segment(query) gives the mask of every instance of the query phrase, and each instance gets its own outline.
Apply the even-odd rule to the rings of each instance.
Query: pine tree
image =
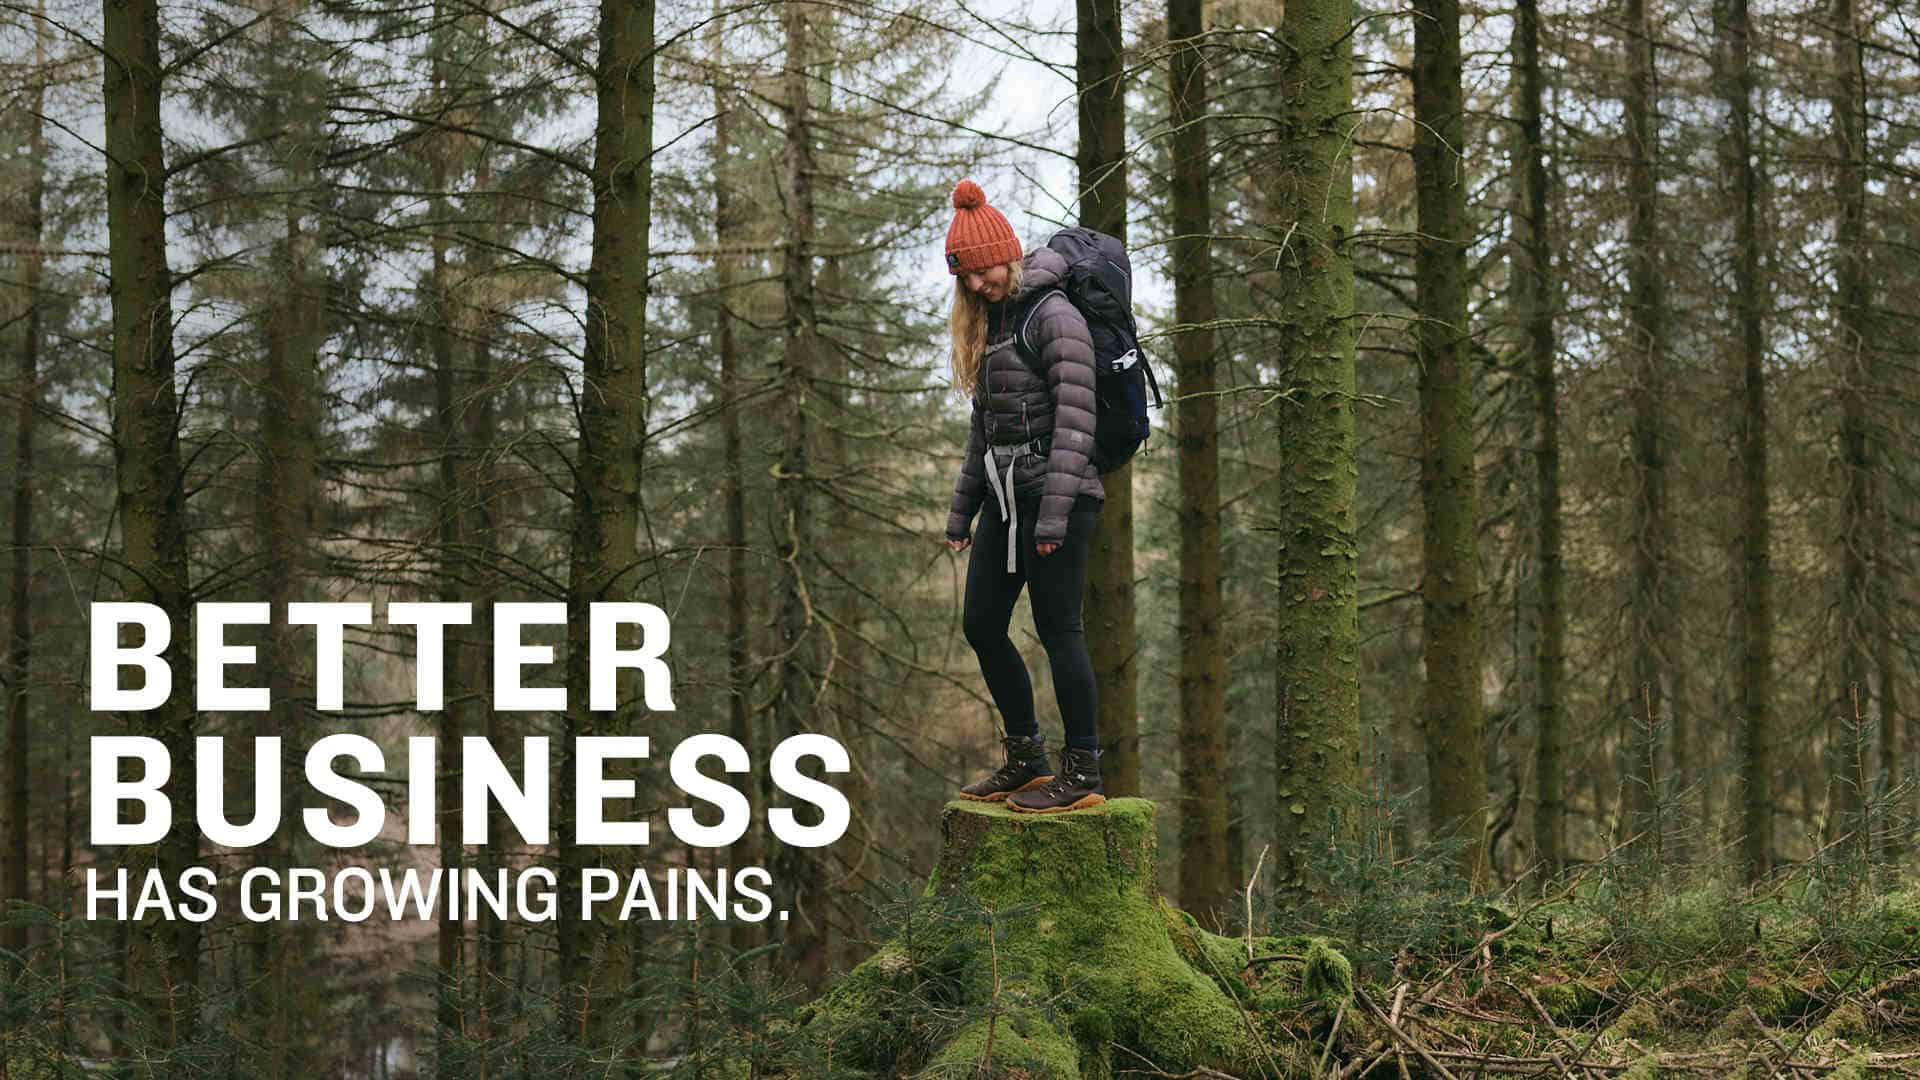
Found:
[[[1546,163],[1544,81],[1540,51],[1541,16],[1537,0],[1521,0],[1516,8],[1514,42],[1519,122],[1516,179],[1521,194],[1515,228],[1526,267],[1515,277],[1515,305],[1526,328],[1534,417],[1537,518],[1535,552],[1538,576],[1538,625],[1534,656],[1536,705],[1535,774],[1538,786],[1534,827],[1535,860],[1548,879],[1566,866],[1565,725],[1566,639],[1565,580],[1562,545],[1558,355],[1555,321],[1557,297]]]
[[[1751,59],[1751,23],[1747,0],[1721,0],[1716,5],[1715,80],[1729,117],[1721,152],[1733,187],[1735,304],[1739,329],[1737,352],[1742,405],[1737,425],[1742,479],[1738,573],[1734,583],[1739,623],[1738,713],[1741,725],[1738,751],[1740,760],[1742,857],[1747,875],[1757,882],[1771,870],[1774,844],[1773,765],[1772,751],[1774,700],[1771,547],[1772,517],[1769,464],[1766,287],[1762,278],[1761,179],[1753,137],[1755,77]]]
[[[120,592],[129,601],[149,603],[160,609],[172,633],[161,659],[176,671],[186,671],[192,589],[188,574],[185,519],[186,494],[178,428],[172,298],[173,280],[167,257],[165,229],[168,170],[163,149],[161,35],[157,0],[105,3],[103,11],[105,134],[116,472],[123,569]],[[193,921],[149,919],[131,933],[124,975],[170,1047],[192,1041],[197,1031],[200,929]],[[195,773],[193,697],[176,691],[133,726],[159,740],[171,757],[172,769],[163,793],[176,805],[184,805],[184,786]],[[175,819],[156,851],[130,853],[135,879],[152,863],[169,882],[198,861],[198,833],[190,821]]]
[[[1673,445],[1668,396],[1671,389],[1670,330],[1659,191],[1657,185],[1661,146],[1654,32],[1647,0],[1628,0],[1625,12],[1627,46],[1625,95],[1628,217],[1627,229],[1628,339],[1623,346],[1631,414],[1633,482],[1630,560],[1632,583],[1629,611],[1629,693],[1616,707],[1622,710],[1626,761],[1624,837],[1647,829],[1655,799],[1658,726],[1668,710],[1669,650],[1675,647],[1672,584],[1676,553],[1669,499]],[[1647,837],[1657,850],[1663,837]]]
[[[1131,463],[1102,476],[1105,497],[1099,524],[1090,543],[1084,609],[1090,655],[1099,695],[1097,730],[1108,751],[1101,765],[1108,796],[1139,794],[1141,782],[1135,605],[1133,473]],[[1079,224],[1127,241],[1129,189],[1126,141],[1123,25],[1119,0],[1078,0],[1076,32],[1076,77],[1079,135],[1076,154]]]
[[[809,33],[809,10],[797,0],[783,0],[781,15],[785,52],[781,105],[785,115],[784,183],[786,198],[786,232],[782,277],[786,301],[785,330],[779,382],[783,426],[782,451],[776,474],[775,554],[780,563],[777,618],[779,653],[772,731],[781,740],[816,728],[819,716],[820,627],[810,594],[819,584],[813,499],[815,435],[810,414],[815,408],[818,349],[817,302],[814,266],[814,133],[811,129],[809,68],[816,54]],[[782,844],[773,860],[783,908],[787,911],[786,950],[790,967],[811,990],[823,988],[830,942],[820,862],[807,849]]]
[[[1225,659],[1221,630],[1218,399],[1216,395],[1211,206],[1207,126],[1207,79],[1201,42],[1202,20],[1199,0],[1169,0],[1167,7],[1173,163],[1173,260],[1176,324],[1188,328],[1174,341],[1179,375],[1180,587],[1180,899],[1184,909],[1209,922],[1224,914],[1232,892],[1226,864],[1228,782],[1224,707]]]
[[[587,693],[591,603],[622,601],[634,595],[641,557],[639,546],[642,472],[648,393],[646,345],[653,166],[654,7],[651,1],[604,0],[599,11],[599,48],[593,72],[597,106],[592,173],[592,255],[586,278],[585,348],[578,411],[579,447],[576,457],[568,589],[566,748],[561,768],[572,776],[575,739],[629,733],[637,681],[623,677],[611,719],[593,711]],[[628,942],[605,941],[593,922],[562,920],[560,969],[570,1002],[577,1002],[589,1046],[627,1037],[611,1028],[617,1011],[607,1001],[593,1006],[576,986],[626,986],[633,972]],[[576,876],[590,859],[568,835],[562,841],[563,874]],[[570,806],[575,794],[570,780],[562,787]]]
[[[1416,123],[1413,148],[1420,238],[1416,258],[1421,428],[1421,496],[1424,510],[1422,598],[1426,666],[1425,705],[1430,816],[1435,834],[1464,840],[1463,866],[1470,879],[1483,882],[1487,873],[1478,553],[1477,483],[1474,456],[1472,351],[1468,320],[1467,220],[1463,149],[1465,131],[1458,4],[1451,0],[1420,0],[1415,6],[1413,89]]]
[[[34,25],[34,82],[24,120],[27,124],[25,206],[20,237],[24,250],[21,259],[21,285],[27,307],[22,320],[17,367],[18,388],[12,492],[9,637],[0,691],[6,697],[7,827],[3,896],[23,904],[34,897],[29,875],[32,802],[29,775],[34,742],[30,722],[32,695],[34,624],[32,604],[35,484],[34,449],[40,400],[40,361],[45,323],[44,270],[46,171],[45,116],[47,96],[48,29],[41,0]],[[0,948],[21,959],[25,956],[28,940],[25,922],[9,920],[0,936]]]
[[[1276,866],[1283,902],[1300,906],[1325,888],[1312,852],[1353,814],[1348,791],[1359,784],[1360,714],[1355,504],[1356,374],[1354,358],[1352,251],[1345,244],[1354,227],[1351,145],[1352,55],[1346,42],[1355,12],[1346,0],[1287,4],[1282,28],[1296,47],[1283,63],[1281,168],[1289,179],[1273,200],[1271,232],[1284,238],[1280,278],[1268,301],[1280,330],[1276,351],[1288,399],[1272,403],[1277,470],[1273,485],[1277,533],[1274,732]]]

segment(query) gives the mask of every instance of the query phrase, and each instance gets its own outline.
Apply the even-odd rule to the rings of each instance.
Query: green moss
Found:
[[[1649,1055],[1637,1059],[1625,1070],[1617,1074],[1618,1080],[1658,1080],[1665,1075],[1654,1056]]]
[[[1817,1039],[1854,1038],[1867,1033],[1867,1019],[1855,1004],[1848,1002],[1835,1007],[1813,1032],[1811,1038]]]
[[[1158,897],[1154,859],[1154,807],[1146,800],[1123,798],[1084,811],[1055,815],[1017,815],[996,804],[952,802],[942,816],[943,852],[927,898],[958,908],[961,914],[917,925],[912,957],[897,940],[863,963],[805,1012],[809,1039],[833,1038],[837,1059],[879,1071],[927,1061],[923,1075],[960,1075],[951,1070],[984,1054],[983,1015],[990,1009],[1018,1020],[1002,1054],[1005,1020],[996,1028],[994,1061],[1047,1077],[1104,1075],[1110,1043],[1144,1055],[1163,1069],[1176,1073],[1201,1068],[1254,1071],[1265,1055],[1243,1011],[1276,998],[1270,986],[1295,983],[1288,977],[1261,978],[1245,969],[1244,942],[1206,933]],[[1322,942],[1318,961],[1328,994],[1352,985],[1344,959]],[[959,1018],[961,1029],[934,1030],[913,1008],[907,991],[922,998],[937,991],[942,1014]],[[1061,1046],[1074,1050],[1075,1073],[1060,1072]]]
[[[55,1054],[32,1038],[7,1040],[10,1044],[4,1051],[6,1058],[0,1065],[0,1074],[15,1080],[56,1080],[64,1074]],[[65,1075],[79,1075],[76,1070]]]
[[[1001,1077],[1010,1080],[1081,1080],[1078,1051],[1073,1041],[1042,1020],[1028,1014],[1017,1014],[974,1022],[952,1040],[916,1075],[927,1080],[950,1078]]]
[[[1731,1043],[1752,1043],[1763,1039],[1765,1034],[1762,1028],[1754,1022],[1753,1016],[1745,1006],[1737,1006],[1727,1011],[1713,1027],[1706,1037],[1707,1045],[1719,1045]]]
[[[1114,1040],[1116,1030],[1111,1016],[1100,1006],[1088,1005],[1077,1011],[1072,1018],[1070,1026],[1075,1039],[1083,1045],[1101,1046]]]
[[[1244,1007],[1262,1013],[1291,1012],[1320,1000],[1306,989],[1307,969],[1316,956],[1323,969],[1316,975],[1338,988],[1344,971],[1345,999],[1351,999],[1352,966],[1327,938],[1307,936],[1279,937],[1262,935],[1253,937],[1253,955],[1264,960],[1261,964],[1249,966],[1247,939],[1221,936],[1200,928],[1192,916],[1161,902],[1176,949],[1191,967],[1210,977],[1220,989]],[[1336,1008],[1343,995],[1333,992],[1324,1002],[1328,1009]],[[1272,960],[1276,956],[1302,956],[1306,960]]]
[[[912,1007],[910,966],[903,949],[890,943],[837,981],[820,999],[802,1008],[796,1018],[816,1044],[834,1046],[838,1058],[859,1067],[881,1069],[909,1050],[923,1016]]]
[[[1870,1056],[1861,1052],[1845,1060],[1828,1075],[1828,1080],[1868,1080]]]
[[[1657,1035],[1660,1030],[1660,1021],[1652,1004],[1643,998],[1634,1002],[1609,1024],[1602,1036],[1605,1040],[1622,1041],[1629,1039],[1643,1039]]]
[[[1606,999],[1595,987],[1581,979],[1532,986],[1532,992],[1555,1023],[1565,1026],[1575,1026],[1587,1022],[1599,1013]]]
[[[1316,939],[1309,947],[1303,978],[1303,988],[1306,994],[1328,1008],[1333,1008],[1350,1001],[1354,995],[1353,971],[1350,962],[1323,940]]]
[[[1775,983],[1750,983],[1746,989],[1746,1001],[1763,1020],[1777,1021],[1787,1014],[1789,1007],[1788,987]]]

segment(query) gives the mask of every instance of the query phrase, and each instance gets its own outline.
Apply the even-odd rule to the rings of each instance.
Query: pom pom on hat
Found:
[[[971,178],[961,180],[950,195],[956,213],[947,233],[945,258],[950,273],[958,274],[1020,259],[1023,253],[1020,241],[1002,213],[987,203],[984,190]]]
[[[951,195],[952,205],[957,209],[971,209],[985,205],[986,199],[983,189],[970,178],[958,182]]]

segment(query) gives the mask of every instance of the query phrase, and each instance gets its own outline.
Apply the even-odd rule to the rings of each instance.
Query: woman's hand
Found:
[[[1039,555],[1043,557],[1048,556],[1055,552],[1061,545],[1056,542],[1041,542],[1036,544],[1036,550]]]
[[[965,550],[971,543],[971,538],[965,538],[955,539],[949,538],[944,541],[951,550],[957,552]]]

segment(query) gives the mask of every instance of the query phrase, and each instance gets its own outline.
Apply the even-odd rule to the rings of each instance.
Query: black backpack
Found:
[[[1131,266],[1123,243],[1115,237],[1077,225],[1057,231],[1045,245],[1063,254],[1069,266],[1059,290],[1083,313],[1094,345],[1098,408],[1093,459],[1099,472],[1104,475],[1128,463],[1150,434],[1146,394],[1150,387],[1155,407],[1163,406],[1159,388],[1138,341],[1131,297]],[[1032,315],[1051,288],[1033,297],[1020,314],[1015,334],[1016,349],[1029,367],[1036,367],[1039,358],[1025,337]]]

